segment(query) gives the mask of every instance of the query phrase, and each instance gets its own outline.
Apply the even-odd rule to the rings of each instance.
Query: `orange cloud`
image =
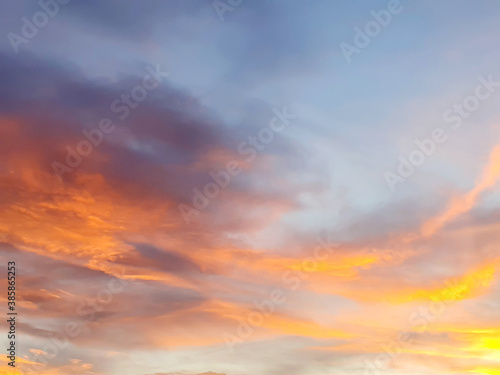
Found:
[[[489,163],[484,169],[480,178],[473,189],[463,196],[452,199],[447,209],[442,213],[423,224],[421,230],[422,236],[427,237],[431,236],[448,223],[460,215],[470,210],[476,203],[482,193],[494,186],[500,176],[500,145],[497,145],[490,154]]]

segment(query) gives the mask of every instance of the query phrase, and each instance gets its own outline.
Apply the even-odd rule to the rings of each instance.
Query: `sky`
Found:
[[[375,0],[368,2],[345,0],[199,0],[139,1],[57,0],[23,1],[0,0],[0,250],[2,322],[0,374],[79,375],[500,375],[500,184],[500,49],[498,45],[500,4],[493,0]],[[10,359],[7,280],[9,262],[16,262],[15,355]]]

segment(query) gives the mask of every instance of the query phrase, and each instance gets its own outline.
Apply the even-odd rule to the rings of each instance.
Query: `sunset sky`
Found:
[[[500,3],[496,0],[392,0],[388,1],[318,0],[172,0],[162,1],[74,0],[0,1],[0,249],[2,321],[0,374],[79,375],[500,375],[500,141]],[[17,368],[7,366],[7,262],[17,262]]]

